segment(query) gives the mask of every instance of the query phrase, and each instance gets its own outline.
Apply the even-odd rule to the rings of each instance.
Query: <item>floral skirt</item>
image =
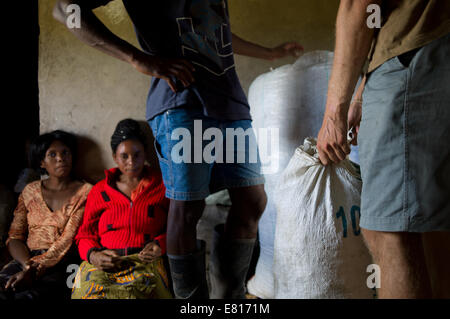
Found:
[[[101,271],[91,264],[85,261],[81,264],[74,281],[74,285],[72,291],[72,299],[171,299],[172,295],[169,289],[167,273],[161,257],[150,263],[143,263],[136,254],[131,255],[122,257],[124,265],[121,271],[112,273]]]

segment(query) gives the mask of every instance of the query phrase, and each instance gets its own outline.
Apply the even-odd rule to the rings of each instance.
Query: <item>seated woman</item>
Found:
[[[47,179],[32,182],[26,186],[19,197],[18,204],[14,212],[14,217],[9,232],[9,236],[6,243],[13,260],[3,268],[0,274],[0,299],[10,299],[60,298],[70,296],[70,290],[67,286],[67,265],[78,261],[71,252],[73,241],[82,220],[86,199],[92,185],[76,180],[72,173],[72,165],[76,159],[76,137],[64,131],[54,131],[38,137],[32,144],[30,150],[31,165],[36,169],[48,175]]]
[[[76,237],[76,241],[81,258],[85,260],[81,265],[76,277],[71,299],[98,299],[171,298],[166,270],[161,256],[166,253],[166,226],[169,201],[165,196],[165,190],[159,170],[145,165],[145,139],[137,121],[126,119],[119,122],[111,139],[112,155],[117,167],[105,171],[106,178],[95,185],[88,197],[83,222]]]

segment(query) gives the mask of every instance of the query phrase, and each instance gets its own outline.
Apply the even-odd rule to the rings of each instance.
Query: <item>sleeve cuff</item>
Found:
[[[14,237],[8,237],[5,243],[6,248],[7,247],[11,240],[17,240],[21,241],[25,243],[26,240],[24,238]]]
[[[162,234],[164,235],[157,236],[154,240],[161,249],[161,253],[162,255],[166,254],[166,234]]]

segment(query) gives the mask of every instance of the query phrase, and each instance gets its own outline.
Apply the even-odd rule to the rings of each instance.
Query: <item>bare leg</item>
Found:
[[[450,232],[431,232],[423,234],[423,242],[426,258],[428,269],[433,290],[433,297],[443,299],[441,298],[450,299]]]
[[[210,265],[211,297],[215,299],[240,299],[245,298],[245,281],[250,263],[257,235],[258,225],[259,219],[265,208],[267,200],[263,185],[256,186],[237,188],[229,190],[232,203],[225,226],[221,225],[216,226],[213,238]]]
[[[235,239],[246,239],[257,238],[258,222],[265,208],[267,201],[267,197],[264,189],[264,185],[255,185],[257,186],[229,189],[232,205],[230,209],[225,227],[225,233],[227,237]]]
[[[206,279],[205,250],[204,242],[197,241],[196,226],[202,214],[205,205],[203,200],[199,201],[179,201],[171,200],[168,217],[167,236],[167,253],[169,261],[172,280],[175,297],[179,299],[209,299]]]
[[[363,229],[363,236],[375,262],[380,266],[381,274],[381,286],[378,292],[379,299],[388,299],[392,298],[401,299],[432,298],[431,286],[426,265],[424,250],[422,242],[422,234],[418,233],[394,232],[382,232]]]
[[[171,200],[168,216],[167,233],[167,248],[168,254],[175,255],[186,255],[195,252],[197,248],[196,239],[197,241],[196,227],[199,220],[202,215],[205,205],[204,201],[181,201]]]

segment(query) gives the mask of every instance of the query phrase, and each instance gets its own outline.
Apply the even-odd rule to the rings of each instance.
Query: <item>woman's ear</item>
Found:
[[[38,170],[39,174],[41,175],[45,174],[43,175],[48,175],[48,172],[46,168],[44,160],[42,160],[40,166],[40,170]]]
[[[112,158],[115,163],[118,164],[117,159],[116,161],[116,156],[115,152],[112,152]]]

